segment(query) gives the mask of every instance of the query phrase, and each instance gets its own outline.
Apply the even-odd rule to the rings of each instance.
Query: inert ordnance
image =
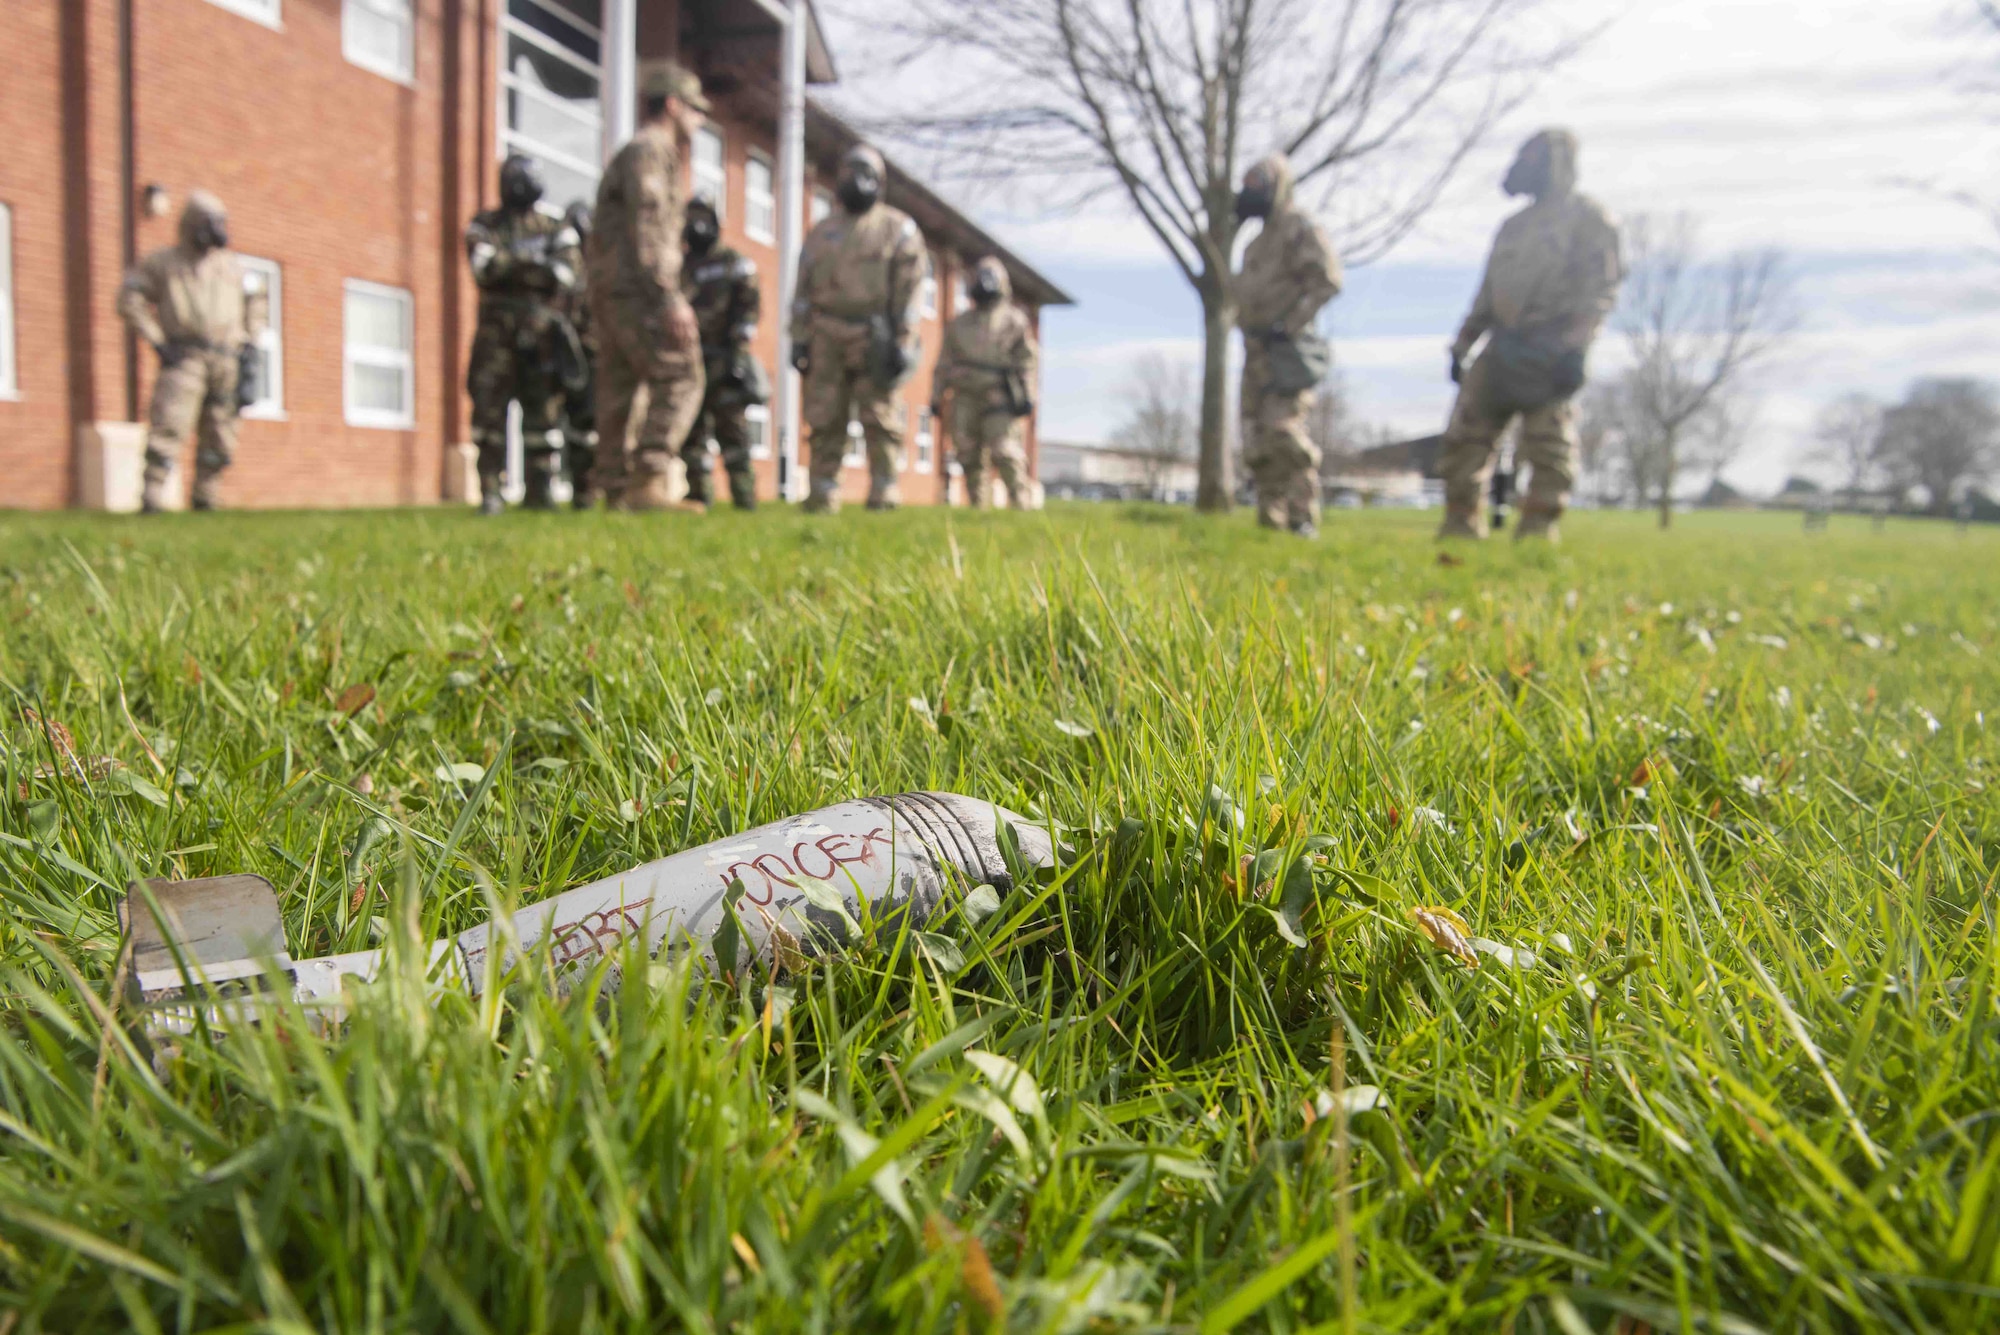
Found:
[[[921,924],[952,895],[985,886],[1005,894],[1021,874],[1055,865],[1050,835],[1014,812],[964,796],[927,792],[846,801],[665,858],[520,909],[505,929],[485,923],[432,946],[432,966],[478,996],[526,956],[545,948],[559,987],[639,941],[649,956],[693,950],[734,970],[758,956],[774,964],[843,937],[846,920],[907,908]],[[191,1030],[198,1004],[213,1007],[265,991],[274,979],[287,979],[301,1003],[338,1003],[345,978],[373,979],[383,962],[382,950],[296,961],[287,954],[276,892],[261,876],[237,875],[186,881],[155,880],[133,883],[121,912],[131,951],[131,1000],[147,1010],[147,1027],[164,1034]],[[735,956],[718,962],[718,941]]]

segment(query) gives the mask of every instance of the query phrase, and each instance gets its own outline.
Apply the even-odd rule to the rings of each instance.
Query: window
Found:
[[[397,81],[410,82],[414,76],[412,0],[343,0],[343,54],[351,63]]]
[[[966,265],[961,261],[954,266],[953,289],[954,302],[953,307],[954,313],[962,312],[970,306],[970,299],[966,281]]]
[[[280,419],[284,418],[283,351],[283,306],[282,275],[279,265],[273,261],[238,254],[246,296],[262,291],[268,302],[268,324],[253,342],[258,354],[258,398],[243,408],[242,415],[249,418]]]
[[[927,319],[935,319],[938,314],[939,285],[935,273],[934,261],[927,250],[924,255],[923,272],[919,290],[919,304],[921,317]]]
[[[860,467],[866,465],[865,434],[862,425],[857,421],[851,420],[849,424],[847,449],[842,460],[843,467]]]
[[[707,199],[715,208],[719,218],[726,216],[726,174],[723,139],[720,132],[704,125],[695,130],[692,139],[692,172],[694,196]]]
[[[812,195],[810,210],[811,224],[816,225],[830,215],[833,209],[833,200],[830,194],[823,189],[815,189]]]
[[[769,244],[775,242],[776,206],[773,169],[769,160],[753,153],[745,163],[745,232],[752,239]]]
[[[0,203],[0,399],[18,398],[19,388],[15,329],[13,244],[11,207]]]
[[[767,459],[771,457],[769,422],[770,412],[767,405],[753,404],[744,409],[750,457],[754,459]]]
[[[344,334],[344,398],[346,422],[355,426],[400,429],[414,426],[413,299],[407,291],[349,279],[345,285]]]
[[[916,451],[915,471],[919,473],[930,473],[933,468],[935,435],[933,415],[927,407],[918,410],[915,440]]]
[[[281,0],[210,0],[218,6],[274,28],[279,27]]]
[[[498,159],[517,151],[535,159],[544,172],[547,202],[559,211],[573,201],[594,199],[602,159],[604,124],[601,103],[601,0],[504,0]]]

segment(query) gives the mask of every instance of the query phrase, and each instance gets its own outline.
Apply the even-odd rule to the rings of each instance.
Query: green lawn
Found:
[[[1334,513],[1316,546],[1160,509],[1075,506],[1041,515],[514,516],[485,524],[464,513],[0,518],[0,993],[0,1331],[1362,1330],[1770,1332],[2000,1329],[2000,1001],[1996,1001],[2000,748],[2000,532],[1696,515],[1663,536],[1642,516],[1577,516],[1558,550],[1493,543],[1439,566],[1423,514]],[[776,980],[692,978],[686,965],[635,965],[615,997],[431,995],[413,966],[368,989],[337,1036],[285,1022],[186,1047],[156,1073],[112,1013],[116,901],[129,877],[258,871],[280,888],[295,956],[416,941],[532,899],[834,798],[945,787],[1054,822],[1067,849],[1061,872],[975,927],[951,916],[963,964],[897,936]],[[1410,916],[1418,906],[1453,910],[1479,941],[1462,963]],[[1011,1106],[991,1053],[1020,1064]]]

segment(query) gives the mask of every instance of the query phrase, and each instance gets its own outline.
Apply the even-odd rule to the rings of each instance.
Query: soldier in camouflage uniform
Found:
[[[698,78],[676,64],[648,61],[640,77],[643,125],[608,165],[599,183],[588,272],[593,328],[598,342],[596,487],[613,504],[629,510],[657,510],[676,503],[671,467],[702,404],[704,381],[698,330],[691,308],[680,291],[681,243],[686,196],[682,173],[684,141],[692,131],[696,112],[709,109]],[[641,387],[646,391],[646,411],[634,429],[633,412]]]
[[[267,325],[269,300],[259,280],[246,291],[246,277],[228,245],[227,216],[219,200],[204,190],[191,192],[179,224],[179,243],[149,255],[125,276],[116,307],[132,332],[159,354],[160,372],[153,391],[145,459],[143,507],[148,514],[166,507],[165,484],[188,434],[199,434],[191,505],[205,511],[215,506],[217,478],[233,461],[239,407],[239,379],[244,348]]]
[[[859,421],[865,435],[871,479],[868,508],[891,509],[898,505],[904,424],[902,408],[894,396],[914,365],[911,337],[925,256],[920,230],[908,215],[882,202],[887,163],[875,149],[860,145],[846,154],[836,190],[841,206],[814,227],[802,248],[791,325],[795,367],[805,378],[803,409],[809,430],[811,491],[804,507],[808,513],[830,513],[838,508],[837,492],[850,421]]]
[[[712,501],[712,471],[708,447],[711,437],[720,450],[733,504],[740,510],[755,509],[756,495],[746,408],[768,398],[766,378],[749,350],[762,306],[755,262],[720,242],[720,221],[712,203],[698,198],[687,205],[681,289],[693,307],[699,328],[707,384],[701,412],[682,447],[690,502],[706,506]]]
[[[565,308],[583,352],[581,373],[566,385],[561,427],[564,441],[564,470],[572,486],[572,507],[578,510],[589,510],[600,498],[592,483],[598,439],[595,423],[595,387],[597,344],[591,320],[585,275],[579,270],[578,282]],[[593,221],[590,203],[575,200],[565,214],[565,222],[576,232],[581,246],[587,249]]]
[[[1027,476],[1019,423],[1034,412],[1033,391],[1039,350],[1027,315],[1011,301],[1011,281],[1001,260],[990,256],[980,261],[969,289],[971,308],[955,316],[946,330],[933,378],[931,413],[943,423],[947,390],[952,395],[951,439],[962,470],[969,505],[978,508],[986,503],[986,467],[989,461],[1006,491],[1011,509],[1028,509],[1034,505],[1034,482]]]
[[[1259,524],[1309,538],[1318,534],[1320,450],[1305,430],[1316,389],[1286,381],[1276,362],[1282,357],[1299,366],[1298,341],[1313,337],[1319,311],[1343,289],[1341,265],[1324,230],[1295,201],[1295,177],[1288,159],[1274,154],[1248,171],[1238,202],[1239,217],[1262,219],[1262,229],[1246,248],[1236,287],[1239,326],[1244,333],[1245,357],[1240,398],[1244,462],[1255,484]]]
[[[1520,500],[1516,537],[1553,539],[1574,479],[1577,439],[1575,397],[1584,384],[1587,349],[1614,305],[1624,273],[1617,225],[1604,208],[1577,191],[1578,142],[1566,130],[1544,130],[1525,144],[1503,182],[1507,194],[1532,196],[1535,202],[1506,221],[1498,235],[1477,299],[1450,351],[1451,378],[1461,387],[1440,455],[1448,505],[1439,538],[1485,538],[1482,496],[1500,437],[1515,416],[1522,420],[1514,455],[1532,474]],[[1483,336],[1487,346],[1468,370],[1464,362]]]
[[[532,160],[518,154],[509,157],[500,167],[500,207],[477,214],[466,230],[466,249],[480,295],[478,321],[467,372],[483,514],[501,513],[509,402],[520,402],[526,473],[526,503],[529,508],[552,507],[551,485],[561,465],[564,380],[581,362],[581,349],[564,313],[580,267],[579,237],[565,222],[536,209],[544,187]]]

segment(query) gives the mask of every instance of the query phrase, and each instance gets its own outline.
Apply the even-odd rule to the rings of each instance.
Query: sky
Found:
[[[2000,40],[1971,24],[1968,0],[1556,0],[1583,24],[1611,13],[1611,25],[1569,65],[1545,81],[1469,161],[1440,205],[1389,255],[1351,273],[1326,322],[1357,414],[1411,437],[1441,430],[1451,404],[1445,350],[1476,287],[1492,233],[1513,207],[1497,186],[1519,141],[1541,125],[1566,124],[1583,138],[1583,188],[1619,215],[1691,213],[1713,250],[1777,247],[1796,276],[1800,328],[1751,388],[1758,401],[1746,449],[1725,476],[1740,487],[1773,490],[1799,465],[1814,415],[1825,401],[1856,390],[1892,400],[1918,375],[2000,375],[2000,236],[1978,215],[1919,183],[1976,188],[2000,175],[2000,98],[1980,87],[1985,71],[2000,77]],[[1078,306],[1044,313],[1044,438],[1103,443],[1126,412],[1120,391],[1137,356],[1152,350],[1193,363],[1199,352],[1199,305],[1154,240],[1116,203],[1055,217],[974,197],[966,209],[1003,242],[1078,298]],[[833,46],[848,70],[860,63],[845,53],[866,47],[866,0],[831,19]],[[906,100],[910,88],[868,87],[865,75],[835,96],[857,110]],[[1615,335],[1605,334],[1596,361],[1616,361]]]

